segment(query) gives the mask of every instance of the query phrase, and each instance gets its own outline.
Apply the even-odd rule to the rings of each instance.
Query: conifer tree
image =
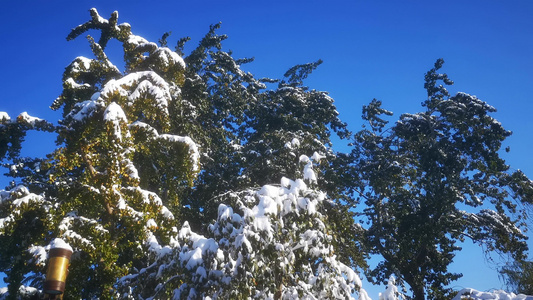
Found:
[[[423,103],[425,111],[414,114],[403,114],[395,124],[387,128],[387,117],[393,113],[381,107],[381,101],[374,100],[363,108],[363,119],[368,123],[365,128],[356,134],[352,154],[354,168],[351,174],[359,186],[356,190],[367,206],[362,214],[369,227],[365,235],[370,253],[381,255],[384,260],[368,274],[375,282],[383,282],[392,274],[410,286],[414,299],[448,299],[451,291],[445,287],[462,275],[448,272],[449,265],[460,248],[456,243],[469,239],[484,246],[487,252],[498,251],[521,259],[527,249],[523,232],[526,208],[533,200],[533,182],[520,171],[512,171],[499,154],[502,143],[510,134],[491,114],[495,112],[494,108],[474,96],[462,93],[451,96],[442,83],[449,86],[453,83],[446,75],[438,73],[444,62],[440,58],[425,76],[425,87],[428,97]]]
[[[358,275],[348,266],[342,263],[334,253],[333,235],[325,217],[321,212],[328,199],[324,193],[308,186],[309,181],[300,179],[294,181],[284,177],[278,185],[266,185],[259,189],[252,189],[228,194],[240,208],[235,210],[230,206],[220,204],[216,221],[210,225],[205,236],[192,231],[187,221],[168,246],[160,245],[155,239],[150,242],[151,261],[143,268],[120,279],[119,286],[121,293],[133,299],[167,299],[204,298],[223,299],[292,299],[296,298],[335,299],[351,299],[355,293],[366,295]],[[308,159],[307,168],[312,168],[313,160]]]
[[[332,100],[325,92],[308,91],[301,82],[320,62],[291,68],[275,91],[266,91],[267,85],[278,81],[257,78],[239,68],[252,59],[234,59],[220,44],[226,37],[215,33],[220,25],[214,25],[191,53],[185,57],[183,47],[188,38],[180,39],[174,52],[167,47],[169,34],[165,34],[158,45],[133,34],[129,23],[118,24],[118,13],[114,12],[109,19],[102,18],[94,8],[89,21],[73,29],[66,39],[74,39],[90,30],[98,32],[100,38],[87,37],[95,58],[78,57],[66,68],[63,77],[63,91],[51,106],[63,113],[58,125],[22,114],[15,121],[2,113],[0,152],[16,183],[0,193],[0,272],[7,274],[8,298],[25,298],[42,288],[46,261],[51,241],[59,237],[74,249],[65,297],[113,299],[212,297],[235,297],[246,294],[261,297],[350,297],[362,287],[352,267],[362,264],[362,255],[352,250],[343,252],[337,237],[344,234],[346,240],[353,240],[348,234],[355,227],[352,214],[340,204],[346,197],[328,177],[336,160],[329,137],[332,130],[342,137],[348,136],[346,125],[339,120]],[[19,158],[21,141],[29,128],[57,133],[57,149],[45,159]],[[124,52],[124,70],[111,63],[106,53],[106,45],[119,42]],[[280,182],[281,186],[265,185]]]
[[[59,148],[39,165],[40,173],[45,172],[49,178],[42,178],[42,187],[35,189],[30,186],[17,186],[2,194],[2,247],[11,248],[9,253],[22,253],[21,262],[5,261],[2,267],[8,278],[10,295],[14,298],[20,285],[24,283],[39,288],[41,284],[49,242],[55,238],[62,238],[76,250],[70,267],[68,297],[97,298],[107,299],[114,297],[114,287],[117,279],[145,261],[144,249],[147,238],[155,236],[162,241],[168,241],[172,223],[179,213],[179,202],[176,191],[191,182],[198,171],[198,148],[189,137],[175,135],[170,120],[170,103],[180,102],[185,66],[183,59],[168,48],[158,46],[132,34],[128,24],[117,25],[117,12],[108,20],[102,19],[93,8],[90,21],[75,28],[69,36],[69,40],[90,29],[100,29],[101,35],[99,43],[88,37],[95,59],[77,57],[66,69],[64,75],[63,92],[52,105],[53,110],[62,108],[63,118],[54,129],[58,136]],[[103,50],[110,39],[117,39],[123,46],[127,67],[122,72],[110,62]],[[2,260],[10,258],[2,251]],[[18,150],[12,146],[9,153]],[[22,241],[12,242],[15,237]]]

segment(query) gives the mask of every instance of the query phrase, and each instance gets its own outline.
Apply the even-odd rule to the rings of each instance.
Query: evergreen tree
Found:
[[[74,248],[65,297],[82,299],[197,297],[237,297],[241,295],[277,297],[349,297],[361,287],[358,277],[350,267],[362,265],[362,254],[343,241],[355,242],[351,230],[362,230],[354,224],[353,215],[342,203],[347,197],[332,176],[337,161],[329,139],[331,131],[347,138],[346,125],[339,120],[332,99],[325,93],[306,89],[301,82],[321,62],[293,67],[275,91],[266,91],[267,85],[278,81],[256,78],[239,67],[252,59],[234,59],[229,52],[222,51],[221,42],[227,37],[215,34],[219,26],[215,24],[188,57],[182,51],[187,38],[180,39],[174,52],[166,47],[169,34],[165,34],[158,45],[133,34],[129,23],[118,24],[118,13],[114,12],[109,19],[102,18],[95,9],[91,9],[91,20],[73,29],[66,39],[71,40],[90,30],[100,33],[98,42],[87,36],[95,59],[78,57],[64,70],[62,94],[51,104],[54,110],[62,109],[62,119],[55,125],[23,114],[14,121],[2,113],[0,151],[11,175],[18,181],[0,194],[0,272],[6,272],[10,298],[25,298],[42,287],[46,261],[51,241],[59,237]],[[20,145],[28,128],[57,133],[57,149],[45,159],[20,158]],[[121,43],[124,54],[124,70],[120,69],[109,60],[105,50],[109,42]],[[280,182],[282,187],[265,185]]]
[[[95,59],[78,57],[65,69],[62,95],[51,105],[53,109],[63,108],[63,118],[54,129],[58,136],[58,149],[37,167],[49,177],[40,179],[41,185],[37,190],[32,185],[17,186],[2,194],[2,247],[10,248],[8,253],[22,253],[21,262],[7,261],[1,266],[9,282],[9,293],[13,298],[22,283],[39,288],[42,282],[43,270],[49,243],[55,237],[65,240],[76,250],[70,270],[67,297],[98,298],[106,299],[113,297],[116,278],[126,275],[133,268],[145,261],[144,249],[147,237],[154,236],[163,241],[168,241],[174,219],[179,213],[179,202],[176,192],[193,179],[198,170],[198,148],[189,137],[175,135],[170,120],[170,104],[181,100],[180,86],[183,82],[185,65],[181,57],[167,48],[160,47],[132,34],[128,24],[117,25],[117,12],[105,21],[93,8],[91,20],[73,30],[69,40],[90,29],[100,29],[101,35],[99,43],[88,37]],[[124,73],[111,63],[104,52],[104,47],[111,38],[123,43],[126,65]],[[2,251],[2,261],[10,258]],[[35,169],[35,164],[26,166]]]
[[[222,50],[222,42],[227,36],[216,34],[218,24],[212,26],[197,48],[184,58],[187,65],[185,84],[182,89],[183,95],[195,109],[192,120],[173,118],[180,124],[190,124],[182,134],[190,135],[202,148],[201,163],[202,169],[193,187],[182,196],[182,202],[187,207],[188,219],[194,231],[205,233],[206,225],[216,220],[218,207],[221,203],[231,204],[233,200],[226,197],[229,193],[280,181],[282,177],[293,178],[304,178],[300,156],[315,154],[325,157],[316,168],[319,180],[315,182],[320,189],[328,194],[338,204],[328,207],[329,222],[336,227],[334,240],[344,262],[354,267],[364,266],[364,255],[359,246],[360,236],[353,233],[361,233],[360,227],[356,226],[349,205],[350,193],[345,188],[347,179],[338,176],[338,170],[346,163],[341,153],[336,153],[332,148],[331,135],[336,134],[343,140],[350,135],[345,123],[340,120],[332,99],[326,92],[311,90],[303,84],[303,80],[313,72],[323,61],[294,66],[284,74],[283,81],[265,78],[257,79],[251,74],[242,70],[240,66],[254,59],[234,59],[230,53]],[[267,91],[267,85],[277,83],[277,89]],[[189,38],[184,38],[178,44],[178,52]]]
[[[161,245],[154,239],[149,243],[152,260],[146,267],[124,277],[118,282],[123,294],[134,299],[170,298],[179,299],[209,298],[218,299],[246,299],[250,298],[267,299],[351,299],[354,293],[367,294],[361,288],[361,282],[357,274],[348,266],[339,261],[334,252],[333,236],[323,213],[323,206],[328,200],[325,193],[309,187],[301,178],[294,181],[283,177],[280,185],[266,185],[257,190],[252,189],[229,194],[241,208],[234,211],[232,207],[223,204],[219,205],[217,221],[210,225],[206,236],[194,233],[186,222],[168,246]],[[305,167],[312,169],[313,161],[309,159]]]
[[[462,275],[448,272],[448,267],[457,251],[461,249],[456,243],[467,238],[484,246],[488,253],[494,250],[510,254],[518,258],[522,258],[527,247],[523,233],[525,213],[524,206],[531,204],[533,193],[533,184],[521,171],[511,171],[499,154],[501,144],[511,133],[490,115],[496,110],[474,96],[462,93],[452,96],[440,82],[449,85],[453,83],[446,75],[437,73],[444,61],[440,58],[424,78],[428,97],[423,103],[425,111],[414,114],[403,114],[393,126],[387,128],[387,119],[382,115],[389,116],[393,113],[383,109],[380,101],[374,99],[371,103],[363,108],[363,118],[369,125],[356,134],[352,154],[354,164],[352,174],[358,186],[356,190],[367,206],[362,213],[367,222],[366,239],[370,253],[380,255],[385,259],[368,275],[376,282],[383,282],[392,274],[409,285],[415,299],[448,299],[450,291],[445,287]]]

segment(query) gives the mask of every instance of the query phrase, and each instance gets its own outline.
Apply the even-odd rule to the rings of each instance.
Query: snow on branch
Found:
[[[150,140],[158,140],[167,141],[173,143],[185,144],[189,150],[189,155],[191,162],[193,172],[198,172],[200,167],[200,154],[199,147],[190,137],[168,134],[159,134],[155,128],[144,122],[137,121],[129,125],[130,128],[135,128],[143,130],[147,133]]]
[[[178,280],[183,283],[173,290],[175,300],[181,297],[212,298],[228,298],[245,292],[259,298],[273,298],[276,293],[286,298],[334,298],[353,299],[354,293],[359,293],[361,299],[369,299],[367,294],[361,287],[359,276],[349,267],[340,262],[335,255],[331,243],[332,237],[328,232],[319,209],[327,197],[322,192],[309,188],[302,179],[293,180],[283,178],[280,186],[266,185],[256,190],[249,190],[245,193],[235,194],[241,206],[238,212],[230,206],[220,203],[217,221],[210,225],[206,235],[201,235],[194,232],[186,221],[168,245],[163,245],[152,235],[145,243],[156,260],[148,263],[147,267],[134,274],[129,274],[119,281],[123,288],[134,296],[136,290],[131,288],[147,280],[156,280],[157,288],[152,296],[158,294],[171,281]],[[280,286],[273,282],[273,271],[284,284]]]
[[[18,124],[21,125],[26,129],[33,129],[42,131],[53,132],[55,128],[53,124],[43,119],[29,115],[27,112],[23,112],[18,115],[15,120],[11,119],[8,113],[0,111],[0,129],[2,126]]]
[[[470,288],[466,288],[459,291],[457,295],[452,300],[460,300],[464,299],[477,300],[487,299],[502,300],[533,300],[533,296],[527,296],[523,294],[519,294],[509,293],[502,290],[495,290],[491,292],[483,292]]]
[[[137,101],[148,95],[152,97],[158,110],[168,116],[168,106],[171,99],[180,93],[179,87],[174,86],[170,86],[163,78],[153,71],[143,71],[129,74],[117,80],[113,79],[106,83],[99,96],[103,99],[110,99],[117,94],[128,99],[124,104],[127,106],[132,106]]]

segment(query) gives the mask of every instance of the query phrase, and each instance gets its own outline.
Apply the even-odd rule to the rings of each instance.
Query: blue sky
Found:
[[[530,157],[533,125],[533,103],[530,90],[533,85],[533,1],[392,1],[298,1],[150,1],[79,1],[4,1],[0,16],[0,111],[6,111],[13,117],[26,110],[31,115],[55,121],[61,117],[59,113],[51,111],[48,107],[61,92],[62,71],[77,55],[91,56],[87,41],[82,37],[68,43],[65,38],[72,28],[88,20],[90,8],[95,6],[106,19],[115,10],[119,10],[119,22],[132,23],[132,32],[156,42],[164,32],[173,31],[168,43],[173,46],[179,37],[188,36],[192,38],[186,50],[194,47],[212,24],[222,21],[221,33],[229,35],[224,48],[233,50],[235,57],[255,57],[256,61],[243,68],[261,77],[281,77],[292,65],[324,59],[324,63],[307,79],[306,84],[313,88],[328,91],[335,101],[342,118],[354,132],[361,127],[361,107],[374,98],[382,100],[385,108],[394,111],[396,119],[401,113],[421,111],[420,103],[424,100],[423,75],[440,56],[446,61],[443,69],[456,84],[449,89],[475,95],[497,108],[496,118],[513,133],[504,146],[511,146],[511,152],[503,155],[511,166],[533,177],[533,161]],[[451,285],[456,288],[469,287],[484,290],[501,287],[495,263],[487,262],[480,247],[465,244],[465,250],[457,255],[452,271],[464,273],[463,278]],[[53,135],[33,134],[28,137],[26,155],[41,155],[53,147]],[[371,297],[377,300],[377,293],[384,290],[364,285]],[[0,177],[0,185],[4,187],[6,179]],[[121,57],[111,57],[118,65]]]

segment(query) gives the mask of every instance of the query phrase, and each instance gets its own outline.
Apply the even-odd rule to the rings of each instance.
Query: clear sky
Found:
[[[307,79],[306,84],[313,88],[328,91],[335,101],[342,118],[354,132],[361,127],[361,106],[376,98],[384,101],[384,107],[395,112],[396,119],[401,113],[421,111],[420,103],[424,100],[423,75],[440,56],[446,60],[443,70],[456,82],[451,91],[460,91],[475,95],[497,108],[496,118],[508,129],[515,132],[505,145],[511,147],[511,152],[503,155],[512,168],[523,170],[528,176],[533,177],[533,161],[531,157],[533,121],[533,105],[531,89],[533,85],[533,1],[456,0],[448,1],[382,1],[336,0],[237,1],[87,1],[4,1],[0,10],[0,111],[7,111],[13,118],[23,111],[56,122],[60,114],[47,108],[62,91],[62,71],[77,55],[91,56],[87,41],[82,37],[68,43],[65,38],[72,28],[90,19],[88,9],[94,7],[107,19],[114,10],[119,11],[119,23],[130,22],[133,33],[156,42],[166,31],[173,31],[168,43],[173,46],[180,37],[188,36],[192,38],[186,50],[194,47],[212,24],[222,21],[221,33],[229,35],[224,48],[233,50],[235,57],[255,57],[256,62],[242,67],[258,76],[280,78],[290,66],[323,59],[324,63]],[[453,288],[469,287],[484,290],[503,287],[496,272],[498,259],[493,264],[484,258],[481,248],[465,244],[465,250],[457,255],[451,270],[463,273],[464,277],[453,284]],[[28,137],[26,155],[41,155],[53,148],[53,135],[33,134]],[[365,288],[374,300],[383,288],[373,288],[366,283]],[[119,65],[122,57],[111,57]],[[0,185],[5,187],[6,179],[0,178]]]

